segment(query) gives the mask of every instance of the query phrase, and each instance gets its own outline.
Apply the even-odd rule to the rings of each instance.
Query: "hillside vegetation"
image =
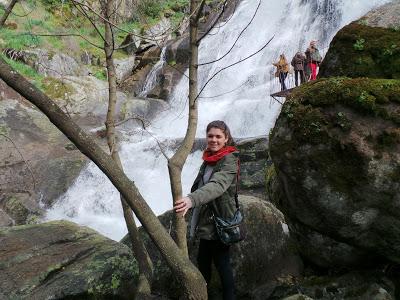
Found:
[[[100,79],[106,79],[103,66],[104,58],[104,53],[102,49],[103,41],[99,33],[104,34],[103,26],[92,12],[90,16],[97,20],[98,32],[88,19],[84,17],[70,1],[46,0],[24,0],[17,3],[3,28],[0,28],[0,45],[2,57],[17,70],[35,83],[38,87],[43,88],[44,76],[38,73],[32,68],[21,62],[8,59],[4,54],[4,49],[26,50],[45,49],[51,53],[61,52],[73,57],[79,62],[82,54],[86,53],[99,58],[100,66],[89,66],[93,75]],[[118,16],[116,22],[118,27],[114,29],[116,45],[120,45],[130,31],[144,35],[146,30],[158,23],[161,19],[166,17],[170,19],[172,25],[175,26],[181,22],[188,9],[188,0],[168,0],[164,1],[154,0],[141,0],[132,5],[130,16]],[[123,50],[116,50],[113,58],[123,58],[128,56]],[[100,11],[99,1],[87,1],[96,11]],[[0,15],[4,13],[4,7],[0,5]]]

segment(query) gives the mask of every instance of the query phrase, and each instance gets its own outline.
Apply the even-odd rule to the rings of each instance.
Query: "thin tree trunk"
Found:
[[[18,1],[19,0],[11,0],[6,9],[3,15],[0,20],[0,28],[4,26],[5,23],[13,8]]]
[[[105,34],[104,49],[106,57],[106,64],[109,88],[109,102],[106,121],[107,142],[110,150],[111,156],[121,169],[123,169],[119,155],[115,131],[115,117],[117,94],[116,73],[113,58],[114,42],[111,25],[105,21]],[[130,208],[121,195],[121,201],[124,217],[127,227],[132,249],[139,266],[139,278],[135,298],[139,299],[143,297],[143,295],[151,295],[151,285],[153,270],[152,262],[139,236],[138,229],[135,222]],[[105,20],[111,20],[114,7],[114,1],[108,0],[105,5]]]
[[[172,194],[174,203],[179,199],[182,198],[182,188],[181,177],[183,166],[193,146],[197,129],[198,113],[198,107],[196,99],[198,91],[198,44],[197,40],[198,30],[198,22],[205,0],[190,0],[190,49],[189,72],[189,113],[187,130],[183,141],[177,151],[169,161],[168,166],[170,178]],[[176,241],[180,249],[187,255],[187,237],[186,239],[187,225],[185,220],[181,214],[175,214],[175,219]]]
[[[207,299],[207,291],[204,279],[198,270],[182,252],[177,246],[141,195],[136,186],[125,174],[117,164],[103,151],[99,145],[62,111],[58,105],[13,69],[0,57],[0,78],[22,96],[33,104],[48,117],[50,121],[85,155],[94,162],[109,179],[116,188],[122,195],[141,223],[148,234],[159,250],[174,274],[182,284],[182,299]]]

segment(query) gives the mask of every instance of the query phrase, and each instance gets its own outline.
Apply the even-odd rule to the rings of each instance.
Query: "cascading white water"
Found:
[[[154,88],[157,84],[157,77],[159,74],[166,61],[166,54],[165,56],[166,51],[166,47],[163,47],[163,48],[160,55],[160,60],[157,62],[149,73],[146,79],[144,84],[143,89],[139,94],[140,97],[146,97],[149,91]]]
[[[299,50],[304,50],[310,40],[319,40],[319,45],[327,45],[340,27],[357,18],[378,5],[390,2],[389,0],[261,0],[261,5],[251,25],[247,28],[230,53],[218,62],[199,67],[200,87],[220,69],[232,63],[245,58],[259,49],[274,35],[274,39],[264,50],[251,58],[220,73],[209,83],[202,93],[199,102],[199,121],[197,136],[203,137],[206,124],[214,119],[221,119],[227,122],[235,137],[249,137],[267,134],[272,127],[280,109],[280,105],[271,101],[269,96],[271,83],[272,62],[277,60],[279,54],[284,52],[289,59]],[[106,178],[92,162],[80,175],[73,185],[48,212],[47,219],[67,219],[93,228],[115,240],[120,239],[126,231],[118,193]],[[172,207],[166,161],[153,138],[146,131],[129,137],[129,142],[122,143],[120,152],[123,162],[123,166],[128,176],[133,179],[155,213],[160,214]],[[232,17],[225,25],[213,30],[211,35],[204,39],[200,46],[200,63],[212,61],[224,55],[231,47],[239,34],[251,19],[259,2],[255,0],[243,0]],[[166,141],[184,136],[187,122],[187,78],[183,76],[170,99],[171,109],[161,114],[153,123],[149,131],[161,141]],[[191,183],[200,164],[200,152],[198,151],[190,156],[183,171],[184,194],[188,192]],[[171,150],[165,149],[170,156]]]

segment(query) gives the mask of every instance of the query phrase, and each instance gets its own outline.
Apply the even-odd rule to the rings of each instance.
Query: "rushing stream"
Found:
[[[202,93],[199,104],[199,121],[197,136],[203,138],[206,124],[212,120],[219,119],[226,121],[230,127],[234,137],[251,137],[268,134],[274,123],[281,106],[270,99],[269,95],[276,87],[272,76],[273,70],[271,63],[277,60],[280,53],[285,53],[289,60],[298,51],[304,51],[310,40],[318,40],[318,46],[324,53],[335,33],[343,26],[353,20],[358,18],[377,5],[389,2],[388,0],[261,0],[261,4],[252,22],[244,32],[228,55],[214,63],[199,67],[200,88],[220,69],[249,56],[263,47],[269,39],[273,38],[270,44],[257,55],[221,72],[211,80]],[[126,230],[118,193],[108,180],[93,163],[90,163],[69,189],[48,212],[47,219],[67,219],[92,228],[113,239],[118,240],[125,234]],[[135,134],[126,135],[126,140],[121,146],[120,152],[127,175],[134,180],[142,194],[156,214],[161,214],[172,207],[166,160],[159,149],[153,137],[146,132],[135,130]],[[232,46],[240,33],[248,24],[255,13],[259,0],[242,0],[231,19],[215,28],[200,44],[200,64],[213,61],[223,56]],[[170,99],[170,109],[160,114],[150,127],[148,131],[162,143],[184,136],[187,122],[187,100],[188,80],[183,76]],[[188,191],[200,164],[200,150],[189,157],[183,172],[183,180],[184,194]],[[150,87],[154,86],[154,82],[148,82],[145,86]],[[155,76],[149,76],[150,80],[155,80]],[[162,61],[154,67],[159,68]],[[172,151],[166,149],[170,156]]]

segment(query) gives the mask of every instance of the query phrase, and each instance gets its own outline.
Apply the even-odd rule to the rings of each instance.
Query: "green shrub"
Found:
[[[365,40],[361,38],[362,39],[357,39],[355,43],[353,44],[353,48],[358,51],[360,51],[364,50],[364,46]]]

